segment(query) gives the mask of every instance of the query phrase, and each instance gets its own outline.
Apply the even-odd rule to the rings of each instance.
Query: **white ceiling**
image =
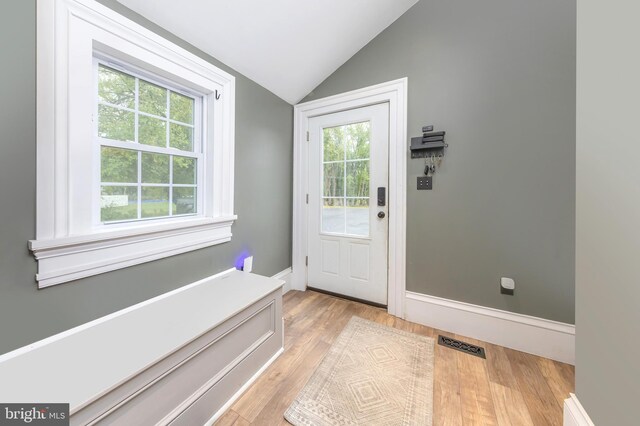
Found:
[[[179,0],[117,0],[123,4],[238,71],[292,104],[297,103],[327,77],[419,0]]]

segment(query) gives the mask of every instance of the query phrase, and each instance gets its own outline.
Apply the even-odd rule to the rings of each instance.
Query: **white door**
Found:
[[[309,119],[308,234],[308,286],[314,288],[387,306],[388,194],[389,103],[385,103],[316,117]]]

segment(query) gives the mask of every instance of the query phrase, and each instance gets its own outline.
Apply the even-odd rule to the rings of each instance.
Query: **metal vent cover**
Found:
[[[485,351],[484,348],[464,342],[459,340],[444,336],[440,335],[438,337],[438,344],[447,347],[463,352],[486,359]]]

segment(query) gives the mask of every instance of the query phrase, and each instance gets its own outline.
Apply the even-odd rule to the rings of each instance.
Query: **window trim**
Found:
[[[37,191],[36,238],[28,244],[38,262],[37,283],[41,288],[225,242],[231,240],[231,225],[237,217],[233,213],[235,102],[235,77],[93,0],[37,0]],[[81,200],[92,199],[94,150],[93,124],[86,114],[92,114],[94,110],[88,103],[94,101],[92,71],[87,77],[82,73],[92,68],[96,52],[110,56],[203,94],[203,151],[206,155],[203,180],[202,215],[134,222],[121,226],[95,226],[92,208],[94,203]],[[89,147],[80,143],[88,135]],[[81,164],[82,158],[89,162],[89,166]]]

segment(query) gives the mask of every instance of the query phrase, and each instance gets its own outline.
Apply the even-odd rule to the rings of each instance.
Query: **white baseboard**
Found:
[[[236,393],[206,422],[204,426],[212,426],[245,392],[266,370],[284,351],[284,348],[282,348],[277,352],[275,353],[273,357],[266,362]]]
[[[406,291],[405,319],[414,322],[445,331],[465,336],[574,365],[575,363],[575,325],[568,324],[530,316],[421,294]]]
[[[575,394],[571,393],[569,398],[565,399],[564,405],[563,426],[594,426],[594,424],[589,417],[584,408],[580,403]]]
[[[285,281],[285,283],[283,287],[283,295],[287,293],[288,291],[292,289],[292,268],[290,267],[278,273],[271,277],[271,278],[280,279]]]

